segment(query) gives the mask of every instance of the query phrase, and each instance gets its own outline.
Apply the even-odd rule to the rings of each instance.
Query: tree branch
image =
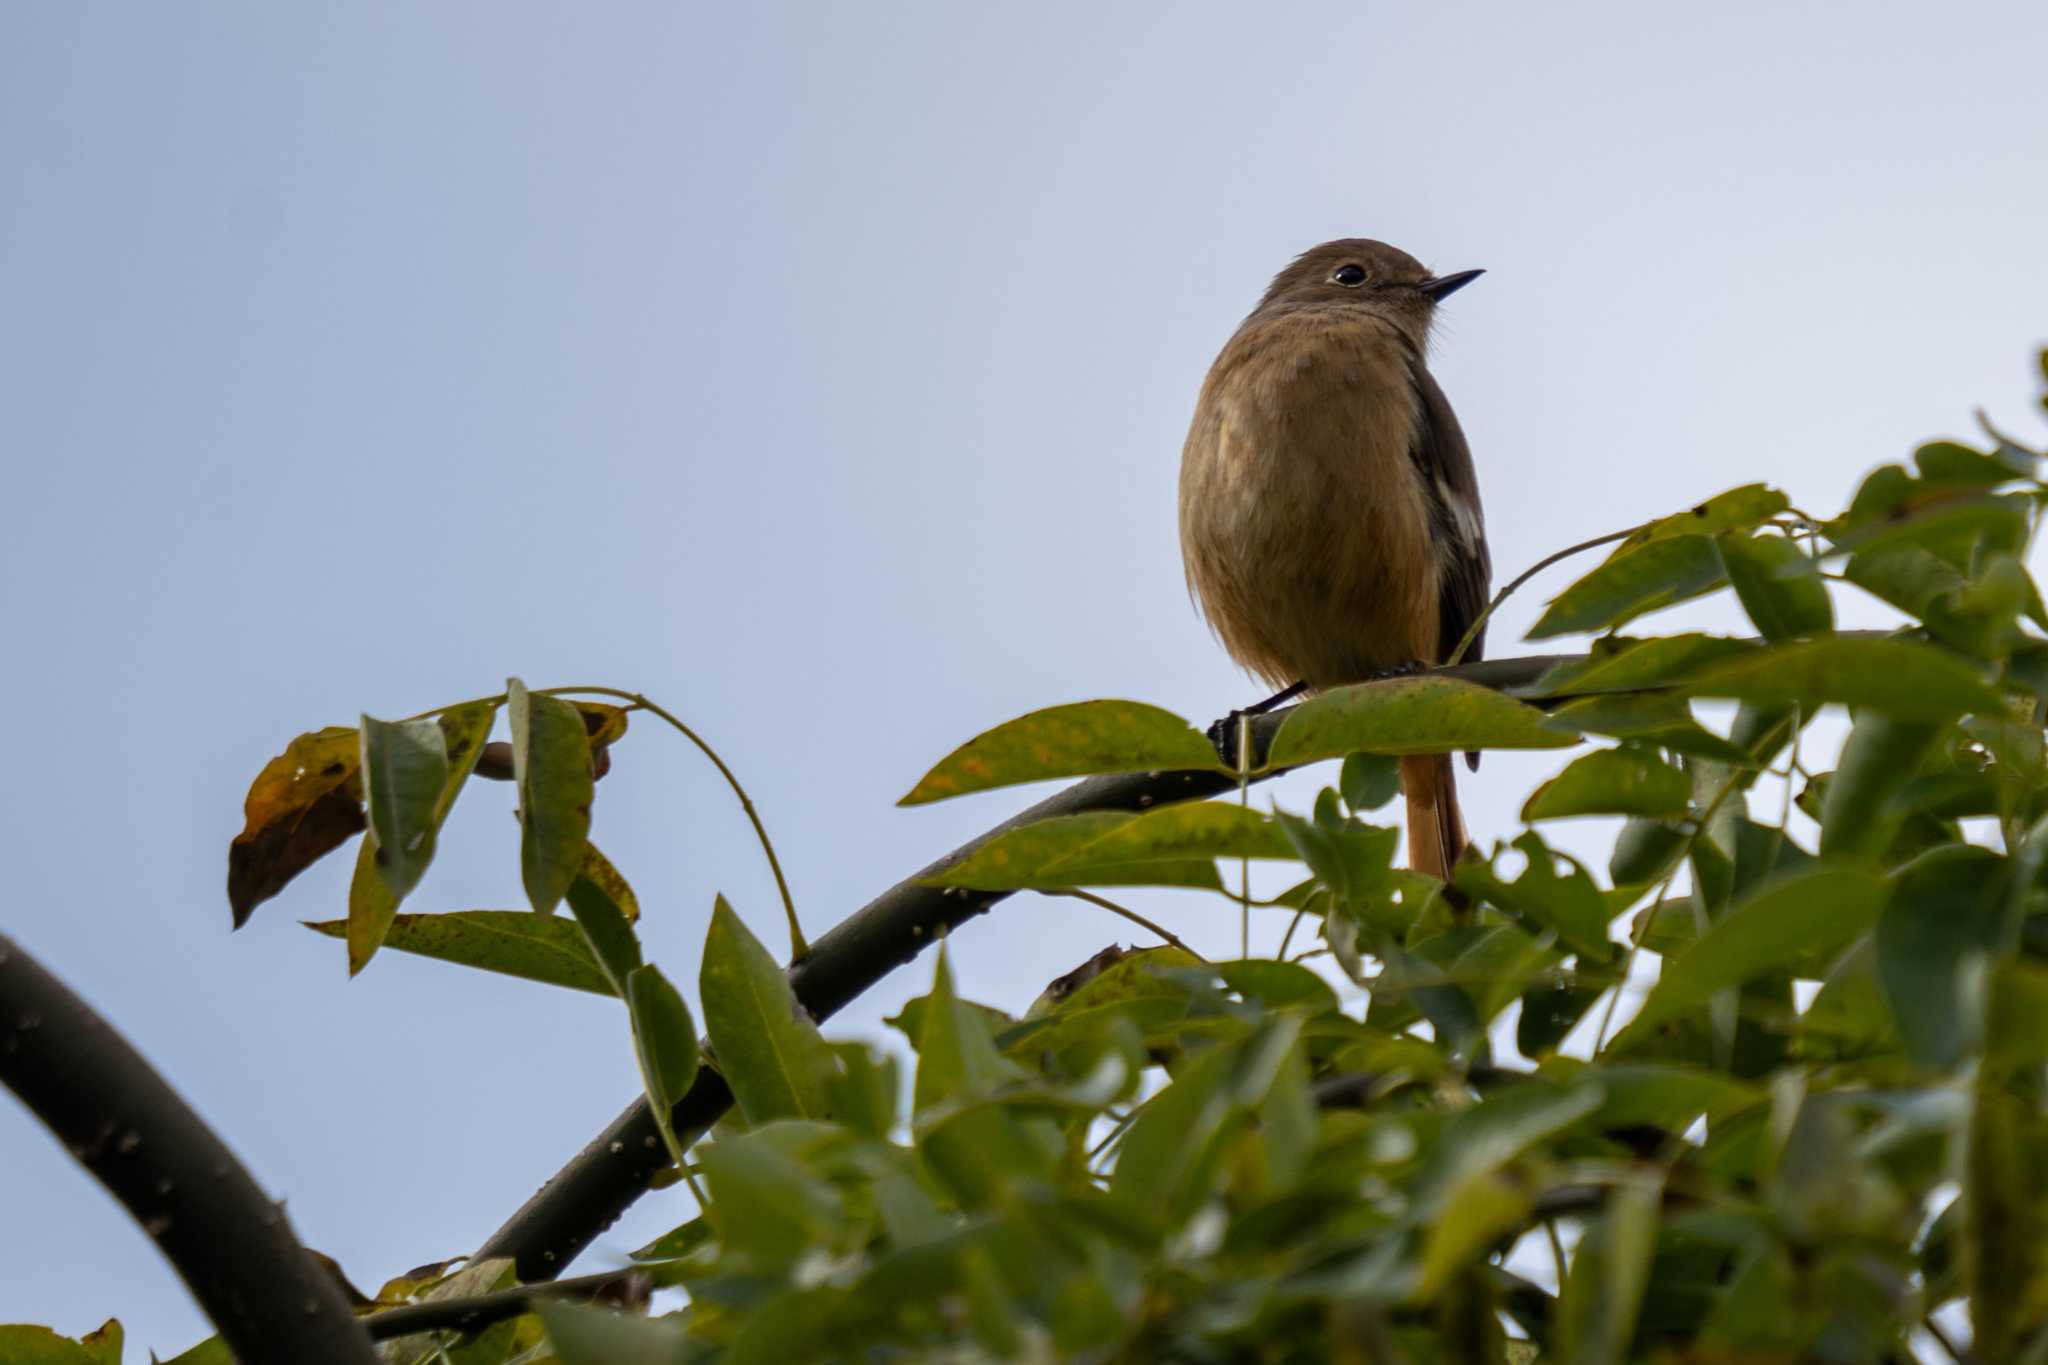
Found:
[[[295,1239],[280,1205],[272,1202],[222,1142],[112,1026],[5,935],[0,933],[0,1078],[136,1219],[191,1290],[238,1361],[246,1365],[289,1362],[305,1365],[375,1365],[378,1356],[337,1285]]]
[[[1013,893],[922,885],[992,839],[1019,826],[1058,816],[1100,811],[1137,811],[1214,796],[1237,787],[1238,776],[1213,770],[1105,775],[1086,779],[1034,805],[897,884],[820,937],[789,975],[796,996],[819,1021],[830,1016],[950,931]],[[552,1279],[648,1189],[655,1174],[670,1164],[644,1096],[637,1099],[536,1193],[475,1253],[477,1258],[512,1256],[523,1282]],[[716,1071],[706,1067],[672,1113],[674,1129],[687,1147],[732,1105],[731,1092]],[[1432,671],[1501,690],[1529,684],[1558,664],[1584,655],[1545,655],[1474,663]],[[1292,708],[1255,717],[1253,747],[1264,753]],[[1257,783],[1279,775],[1270,770],[1250,776]]]

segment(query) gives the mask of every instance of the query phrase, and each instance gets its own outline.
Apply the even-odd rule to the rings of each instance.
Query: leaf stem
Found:
[[[774,847],[752,800],[736,776],[719,755],[698,733],[673,714],[642,694],[604,686],[576,686],[542,689],[544,694],[584,693],[608,696],[628,701],[633,708],[646,711],[665,721],[697,747],[716,768],[734,793],[756,834],[776,883],[786,916],[791,943],[792,965],[809,955],[809,946],[801,928],[787,881]]]
[[[1251,727],[1251,714],[1240,713],[1238,719],[1238,791],[1241,809],[1249,809],[1249,790]],[[1251,911],[1250,860],[1248,855],[1240,859],[1240,960],[1248,960],[1250,956],[1249,944]]]
[[[1467,630],[1443,665],[1449,667],[1459,664],[1494,612],[1508,597],[1541,571],[1573,555],[1624,539],[1643,529],[1648,523],[1591,539],[1558,551],[1537,562],[1497,592]]]
[[[1305,905],[1298,909],[1291,920],[1278,948],[1275,955],[1276,959],[1285,960],[1293,936],[1308,910]]]
[[[1181,950],[1201,961],[1209,960],[1167,929],[1138,913],[1096,894],[1075,887],[1042,893],[1049,895],[1068,897],[1081,900],[1118,915],[1152,932],[1171,946]]]

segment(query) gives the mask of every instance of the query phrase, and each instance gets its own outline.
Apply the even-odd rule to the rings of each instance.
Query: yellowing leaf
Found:
[[[1271,767],[1287,767],[1357,753],[1402,754],[1447,753],[1486,749],[1549,749],[1573,746],[1577,739],[1545,727],[1543,712],[1491,689],[1450,677],[1419,676],[1376,681],[1331,689],[1300,705],[1284,722],[1266,759]]]
[[[245,799],[245,826],[229,849],[228,893],[235,928],[246,922],[256,905],[278,893],[295,875],[367,826],[356,778],[360,761],[358,733],[353,727],[332,727],[298,736],[258,774]]]
[[[394,916],[383,941],[384,947],[516,977],[606,995],[616,994],[602,969],[592,955],[580,929],[571,920],[535,916],[526,911],[480,910],[433,914],[402,914]],[[333,938],[347,938],[348,920],[307,922],[307,927]]]
[[[1216,749],[1183,718],[1157,707],[1131,701],[1101,700],[1052,707],[1009,721],[968,741],[931,769],[898,804],[909,806],[1024,782],[1115,772],[1194,769],[1221,770]]]

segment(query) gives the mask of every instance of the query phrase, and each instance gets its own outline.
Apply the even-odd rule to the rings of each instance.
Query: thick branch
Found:
[[[1108,775],[1084,780],[1038,803],[911,876],[844,920],[812,945],[810,954],[790,969],[790,981],[799,1000],[822,1021],[934,943],[940,934],[987,910],[1011,893],[925,886],[921,882],[951,867],[987,841],[1016,827],[1056,816],[1098,811],[1137,811],[1219,795],[1237,785],[1235,777],[1210,770]],[[476,1253],[478,1258],[513,1256],[522,1282],[551,1279],[648,1189],[653,1176],[668,1163],[646,1099],[641,1096],[520,1208]],[[687,1144],[709,1128],[730,1106],[733,1100],[721,1076],[707,1067],[673,1111],[674,1128]],[[1550,655],[1488,661],[1435,671],[1503,690],[1527,684],[1572,656]],[[1289,712],[1277,711],[1254,719],[1254,748],[1263,754]],[[1250,778],[1257,783],[1279,774],[1266,771]]]
[[[183,1279],[242,1365],[295,1362],[299,1365],[375,1365],[377,1354],[336,1284],[296,1241],[280,1205],[272,1202],[236,1158],[154,1070],[109,1024],[5,935],[0,933],[0,1078],[132,1214]]]

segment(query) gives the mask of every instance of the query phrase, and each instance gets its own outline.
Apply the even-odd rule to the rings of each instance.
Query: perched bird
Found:
[[[1490,564],[1474,464],[1458,421],[1424,361],[1438,303],[1483,273],[1476,269],[1438,276],[1395,247],[1369,239],[1344,239],[1313,247],[1283,269],[1219,354],[1203,384],[1183,453],[1180,483],[1180,535],[1190,591],[1231,657],[1287,696],[1444,662],[1489,600]],[[1410,867],[1445,878],[1466,844],[1449,754],[1402,757]],[[1476,638],[1463,657],[1477,660],[1483,640]]]

